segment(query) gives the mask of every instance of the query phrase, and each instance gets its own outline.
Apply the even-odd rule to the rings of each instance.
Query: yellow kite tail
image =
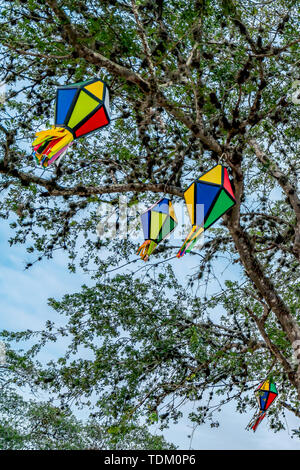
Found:
[[[153,252],[158,244],[151,240],[146,240],[139,248],[137,252],[137,254],[139,254],[142,260],[147,261],[148,261],[149,257]]]
[[[47,167],[53,162],[64,152],[65,152],[72,142],[73,141],[73,137],[72,133],[68,130],[64,128],[60,127],[52,127],[52,129],[47,130],[36,133],[36,138],[32,144],[34,148],[33,154],[37,160],[42,166]]]
[[[200,236],[204,230],[204,229],[205,228],[194,225],[192,229],[186,238],[182,246],[176,256],[178,258],[182,257],[185,253],[189,253],[190,252]]]

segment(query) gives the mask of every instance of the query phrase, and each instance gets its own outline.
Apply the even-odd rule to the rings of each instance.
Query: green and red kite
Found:
[[[266,380],[260,384],[255,391],[255,394],[257,399],[259,411],[252,419],[248,425],[246,429],[251,429],[255,432],[258,426],[264,418],[268,409],[277,397],[278,393],[275,383],[269,380]]]

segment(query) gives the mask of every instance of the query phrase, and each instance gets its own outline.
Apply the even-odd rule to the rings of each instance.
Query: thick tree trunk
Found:
[[[246,272],[265,301],[275,315],[281,325],[283,330],[286,334],[293,348],[296,358],[296,351],[299,350],[300,340],[300,327],[288,308],[280,296],[277,292],[275,287],[271,280],[266,276],[262,267],[253,252],[253,248],[252,243],[246,232],[242,228],[240,225],[233,222],[228,217],[228,227],[232,236],[234,243]],[[300,365],[294,374],[294,383],[297,389],[299,400],[300,398]]]

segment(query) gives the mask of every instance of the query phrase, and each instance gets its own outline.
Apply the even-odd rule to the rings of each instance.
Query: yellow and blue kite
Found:
[[[232,189],[227,170],[224,166],[219,164],[214,167],[196,180],[185,190],[184,196],[187,207],[190,220],[192,225],[192,229],[178,253],[176,257],[181,258],[184,254],[190,252],[202,233],[213,224],[235,204],[235,197]]]
[[[147,261],[159,243],[173,231],[178,223],[173,206],[170,200],[166,198],[162,198],[141,215],[141,219],[145,241],[139,248],[137,254],[145,261]]]

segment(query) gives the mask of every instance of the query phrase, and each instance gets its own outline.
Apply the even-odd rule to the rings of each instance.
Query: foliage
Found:
[[[120,450],[133,449],[140,450],[145,449],[158,450],[176,448],[171,444],[167,443],[162,436],[150,434],[145,427],[140,427],[133,423],[125,427],[110,426],[106,428],[102,426],[96,418],[90,418],[86,423],[76,418],[69,409],[56,406],[48,402],[39,402],[32,400],[26,400],[11,389],[7,389],[0,396],[0,415],[1,419],[0,430],[0,450],[7,450]]]
[[[271,426],[277,431],[283,427],[281,416],[285,407],[299,416],[300,384],[299,346],[300,342],[299,311],[300,204],[296,189],[299,170],[299,107],[292,98],[299,60],[299,2],[286,0],[264,2],[223,0],[138,0],[86,0],[1,1],[0,53],[2,65],[0,79],[7,87],[6,101],[0,106],[1,174],[1,217],[9,220],[14,233],[9,244],[23,243],[31,257],[27,267],[59,250],[69,256],[69,270],[74,271],[79,267],[93,278],[94,287],[83,286],[82,292],[49,302],[66,320],[65,327],[58,328],[49,320],[43,332],[2,332],[6,342],[37,339],[37,343],[26,352],[8,351],[11,380],[58,393],[64,407],[74,401],[96,408],[100,422],[112,418],[122,426],[141,414],[151,423],[158,421],[163,428],[170,418],[176,421],[181,417],[180,404],[196,401],[196,410],[189,416],[197,425],[210,418],[216,426],[212,412],[228,401],[235,400],[239,411],[244,412],[254,404],[252,390],[259,381],[272,373],[281,396],[272,410]],[[123,268],[139,262],[132,254],[137,246],[131,239],[96,239],[95,230],[101,217],[96,211],[101,201],[109,202],[118,210],[119,195],[126,194],[130,208],[138,201],[148,204],[158,199],[158,194],[170,194],[175,202],[182,200],[184,188],[196,177],[217,162],[223,162],[230,171],[237,203],[217,227],[209,229],[201,252],[193,251],[192,261],[198,260],[196,268],[188,272],[182,285],[179,281],[182,263],[174,274],[168,262],[179,248],[165,242],[157,251],[157,261],[129,273]],[[57,170],[50,168],[42,175],[30,155],[30,145],[34,132],[42,125],[50,125],[56,85],[80,81],[97,75],[110,84],[113,122],[107,131],[78,142]],[[61,336],[69,341],[66,354],[45,366],[34,357],[48,341],[55,341]],[[81,347],[85,347],[92,358],[81,357]],[[220,403],[210,402],[214,395],[219,396]],[[39,378],[32,384],[32,371]]]

